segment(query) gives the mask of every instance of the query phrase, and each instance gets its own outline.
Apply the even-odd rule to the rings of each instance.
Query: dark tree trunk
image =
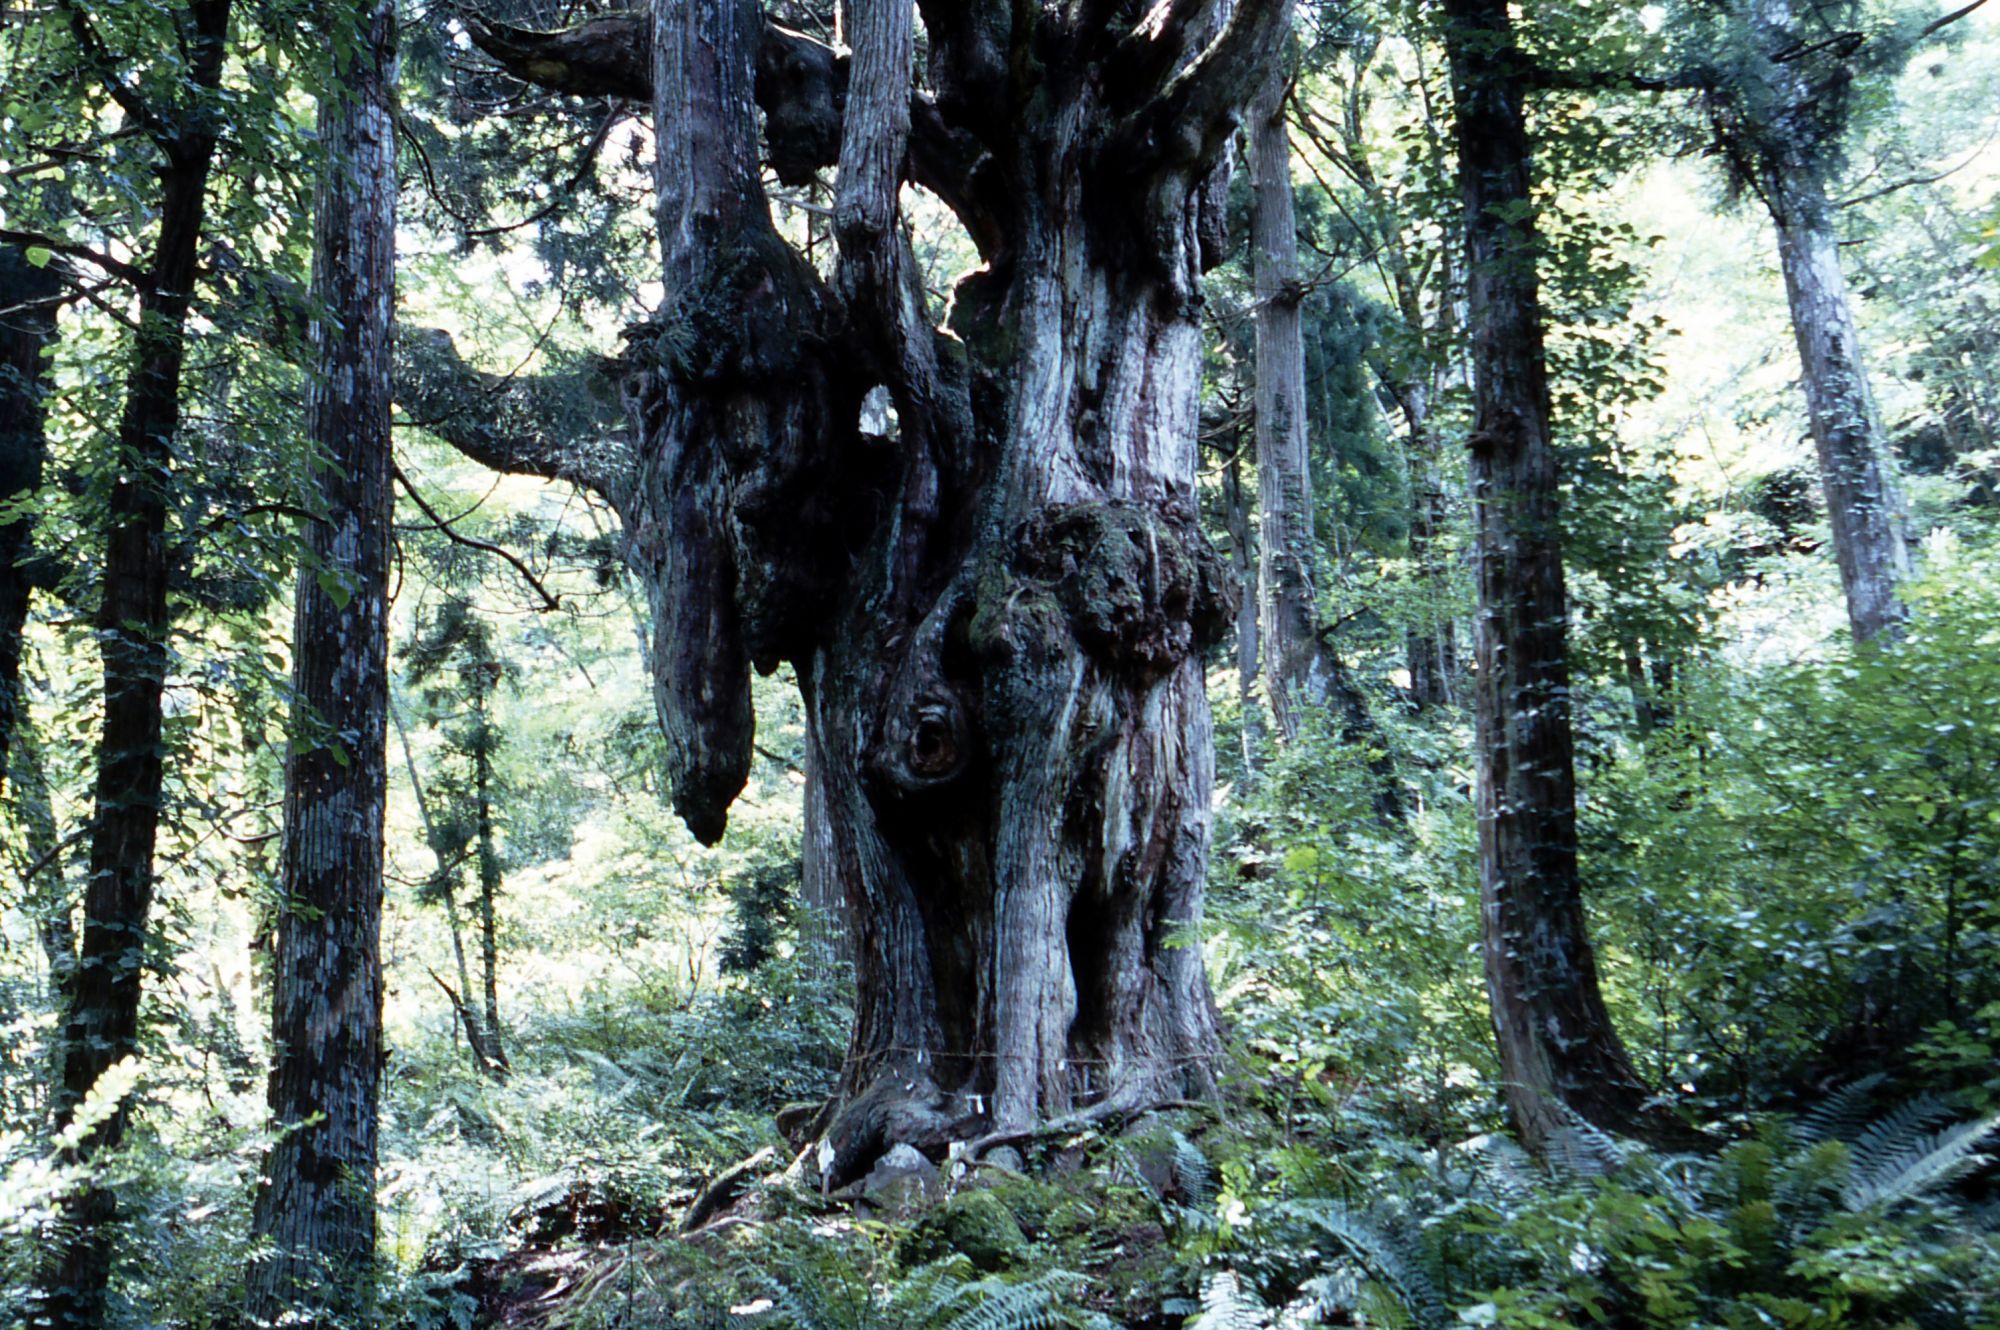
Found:
[[[254,1324],[352,1325],[370,1323],[383,981],[379,948],[386,771],[388,576],[393,509],[390,419],[396,193],[392,92],[396,57],[395,7],[391,0],[363,0],[336,9],[335,78],[319,100],[319,135],[326,157],[316,205],[314,288],[325,313],[315,323],[316,372],[309,408],[309,439],[322,459],[303,505],[311,512],[295,609],[293,748],[287,765],[269,1099],[278,1140],[265,1162],[252,1228],[275,1252],[249,1269],[248,1312]]]
[[[205,195],[216,143],[214,108],[201,103],[220,85],[231,0],[193,0],[187,5],[188,83],[195,103],[169,113],[173,119],[153,131],[162,162],[157,236],[139,300],[138,328],[116,443],[120,464],[109,502],[98,624],[105,692],[81,941],[68,1012],[61,1031],[63,1069],[55,1117],[65,1123],[108,1067],[135,1054],[163,780],[161,703],[168,660],[167,509],[179,422],[186,325],[205,214]],[[51,1326],[80,1329],[102,1325],[116,1203],[109,1189],[87,1184],[64,1202],[65,1235],[53,1245],[42,1273],[43,1316]],[[123,1102],[67,1153],[81,1164],[119,1145],[129,1110]]]
[[[1243,0],[1225,26],[1202,0],[1167,6],[1144,31],[1122,26],[1109,6],[925,5],[930,92],[912,98],[913,16],[907,0],[866,0],[851,9],[852,56],[828,82],[768,76],[822,68],[811,45],[774,37],[748,0],[660,1],[650,27],[666,301],[634,368],[639,463],[593,478],[619,508],[657,630],[653,669],[678,809],[699,837],[716,838],[750,763],[749,671],[794,662],[804,696],[815,786],[806,838],[816,871],[839,881],[854,928],[858,1023],[821,1158],[836,1183],[864,1169],[889,1143],[1010,1138],[1053,1116],[1116,1112],[1214,1091],[1217,1034],[1198,949],[1177,942],[1199,917],[1208,844],[1212,745],[1198,649],[1223,637],[1233,609],[1226,570],[1199,534],[1194,491],[1200,356],[1198,194],[1264,64],[1281,5]],[[896,206],[905,172],[956,209],[986,262],[957,288],[951,334],[931,328]],[[756,97],[779,174],[839,158],[834,280],[824,283],[774,232],[760,182]],[[887,440],[858,429],[862,396],[876,383],[892,395],[898,425]],[[535,78],[534,42],[517,33],[500,57]],[[522,457],[520,469],[575,475],[573,466]]]
[[[47,448],[44,428],[45,348],[54,336],[61,284],[55,272],[29,264],[23,251],[13,245],[0,245],[0,504],[37,490],[41,483]],[[11,744],[22,705],[19,678],[24,630],[34,578],[30,563],[33,520],[27,517],[0,524],[0,791],[7,785]]]
[[[499,1007],[497,974],[498,962],[497,900],[502,883],[494,813],[489,682],[482,677],[474,682],[474,704],[478,735],[473,753],[476,826],[475,854],[478,886],[481,972],[484,1007],[482,1058],[499,1070],[507,1067]]]
[[[1452,64],[1466,229],[1476,415],[1470,446],[1470,479],[1475,510],[1478,599],[1475,692],[1484,965],[1508,1104],[1524,1144],[1539,1151],[1565,1129],[1565,1108],[1606,1129],[1629,1131],[1641,1123],[1645,1093],[1612,1024],[1602,998],[1580,892],[1566,632],[1568,610],[1558,524],[1558,478],[1544,355],[1522,80],[1506,0],[1446,0],[1446,39]]]

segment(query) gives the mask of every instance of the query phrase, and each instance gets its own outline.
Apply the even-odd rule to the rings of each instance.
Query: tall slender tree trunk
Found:
[[[1256,553],[1250,497],[1244,487],[1241,449],[1229,459],[1224,478],[1227,527],[1231,543],[1231,560],[1236,597],[1236,645],[1239,703],[1241,718],[1241,760],[1246,776],[1256,773],[1264,758],[1264,711],[1258,690],[1261,662],[1259,562]]]
[[[446,918],[458,986],[455,990],[441,984],[453,1008],[456,1028],[462,1027],[472,1064],[482,1075],[497,1076],[505,1070],[489,1049],[477,1012],[467,1002],[472,989],[464,939],[464,928],[446,848],[432,817],[430,805],[416,765],[406,728],[392,697],[388,713],[397,735],[413,797],[435,865],[435,881]]]
[[[1248,138],[1251,181],[1250,242],[1253,281],[1256,378],[1254,419],[1258,474],[1261,639],[1266,693],[1279,735],[1294,739],[1308,710],[1324,707],[1336,712],[1344,740],[1358,748],[1381,740],[1359,688],[1322,635],[1316,586],[1318,551],[1308,446],[1302,307],[1306,291],[1299,274],[1297,227],[1285,100],[1290,84],[1290,63],[1281,57],[1249,110]],[[1377,786],[1373,796],[1378,814],[1387,821],[1400,816],[1401,797],[1385,753],[1368,761]]]
[[[314,287],[324,312],[313,329],[318,362],[309,408],[309,437],[318,454],[295,610],[293,742],[287,765],[269,1103],[279,1137],[263,1167],[252,1232],[272,1243],[273,1255],[249,1269],[248,1313],[254,1324],[364,1325],[371,1321],[382,993],[380,946],[388,693],[387,598],[392,517],[391,404],[396,188],[392,93],[396,64],[395,0],[361,0],[335,7],[334,78],[321,96],[318,123],[325,159],[316,205]]]
[[[1326,701],[1333,684],[1320,637],[1315,574],[1318,553],[1307,444],[1307,422],[1301,306],[1305,293],[1298,271],[1296,223],[1285,101],[1290,79],[1289,61],[1281,59],[1250,109],[1247,139],[1251,179],[1250,246],[1254,303],[1255,381],[1254,433],[1258,471],[1260,606],[1266,692],[1279,733],[1288,739],[1297,735],[1303,711]]]
[[[1446,0],[1446,41],[1452,66],[1466,231],[1476,414],[1470,452],[1478,589],[1475,694],[1483,959],[1507,1100],[1523,1143],[1539,1151],[1565,1128],[1565,1109],[1607,1129],[1630,1130],[1640,1123],[1645,1093],[1606,1011],[1584,914],[1578,871],[1574,773],[1566,634],[1568,613],[1557,509],[1558,485],[1538,288],[1524,93],[1507,0]]]
[[[479,891],[478,900],[482,989],[484,1004],[484,1056],[499,1069],[507,1067],[499,1006],[497,972],[498,964],[497,899],[501,886],[501,866],[498,851],[493,801],[492,732],[490,717],[490,684],[483,678],[474,680],[474,707],[479,732],[473,753],[476,826],[475,856]]]
[[[1410,701],[1420,709],[1451,703],[1459,664],[1443,538],[1449,518],[1442,456],[1444,444],[1433,411],[1442,385],[1448,349],[1456,343],[1454,267],[1448,255],[1440,256],[1431,270],[1435,315],[1426,315],[1425,280],[1411,263],[1411,225],[1402,203],[1382,182],[1372,167],[1364,86],[1377,49],[1373,44],[1356,48],[1340,111],[1331,128],[1302,107],[1298,118],[1308,138],[1361,188],[1401,328],[1400,346],[1379,346],[1374,369],[1404,417],[1406,473],[1409,496],[1409,550],[1419,590],[1420,614],[1405,636]],[[1426,101],[1426,124],[1433,137],[1437,134]],[[1326,140],[1327,133],[1338,135],[1338,149]]]
[[[1799,62],[1800,26],[1792,0],[1756,0],[1755,28],[1765,59],[1766,96],[1757,100],[1773,108],[1741,130],[1736,148],[1772,217],[1800,362],[1802,382],[1852,631],[1857,641],[1868,641],[1908,617],[1898,591],[1911,569],[1902,498],[1871,391],[1827,193],[1824,132],[1816,123],[1818,93]]]
[[[61,283],[55,272],[29,264],[21,248],[0,244],[0,504],[32,492],[40,487],[47,450],[43,404],[47,362],[42,354],[54,336]],[[8,784],[10,747],[23,706],[19,679],[24,632],[34,577],[29,565],[33,520],[27,517],[0,524],[0,791]]]
[[[216,144],[215,108],[204,103],[221,82],[231,0],[191,0],[187,6],[189,106],[153,111],[172,120],[155,138],[162,161],[157,238],[139,300],[133,359],[116,441],[119,465],[109,502],[98,623],[104,694],[81,938],[70,1003],[60,1034],[63,1066],[55,1118],[65,1124],[108,1067],[136,1053],[163,786],[162,699],[169,657],[167,506],[173,475],[187,320],[205,216],[206,191]],[[42,1316],[50,1326],[78,1330],[103,1324],[117,1202],[109,1189],[91,1183],[75,1192],[63,1205],[64,1234],[52,1244],[41,1275]],[[123,1102],[67,1152],[73,1162],[86,1164],[123,1141],[129,1109]]]
[[[678,810],[703,840],[719,837],[752,753],[748,672],[791,660],[800,678],[818,782],[808,839],[848,900],[855,931],[857,1024],[820,1157],[836,1185],[900,1141],[941,1154],[952,1140],[994,1148],[1048,1118],[1111,1114],[1214,1091],[1218,1033],[1198,949],[1177,944],[1200,916],[1208,845],[1213,746],[1198,651],[1223,638],[1233,610],[1226,569],[1201,536],[1194,506],[1199,384],[1199,192],[1264,71],[1283,6],[1269,0],[1175,6],[1141,28],[1119,7],[924,2],[929,97],[913,98],[914,24],[909,0],[856,0],[844,101],[832,96],[839,65],[739,0],[655,0],[649,37],[666,298],[633,379],[639,468],[589,476],[617,505],[656,628],[653,671]],[[775,233],[759,176],[758,105],[780,177],[813,145],[838,141],[837,269],[828,283]],[[957,285],[950,337],[931,327],[897,206],[906,171],[959,214],[985,262]],[[544,38],[479,24],[473,37],[530,78],[630,87],[631,60],[597,61],[613,25]],[[891,392],[898,426],[887,440],[858,429],[861,400],[878,383]],[[577,476],[570,462],[520,455],[522,469]]]
[[[1410,678],[1410,700],[1420,709],[1451,704],[1459,665],[1454,620],[1449,607],[1448,572],[1443,563],[1444,536],[1448,520],[1448,496],[1442,473],[1442,443],[1431,409],[1431,388],[1427,383],[1407,382],[1397,392],[1407,427],[1407,481],[1410,490],[1409,547],[1420,590],[1420,620],[1406,634],[1406,663]]]
[[[1830,202],[1817,178],[1797,178],[1777,182],[1769,194],[1813,437],[1852,631],[1857,642],[1872,639],[1908,618],[1898,590],[1911,570],[1903,500],[1872,396],[1840,257]]]

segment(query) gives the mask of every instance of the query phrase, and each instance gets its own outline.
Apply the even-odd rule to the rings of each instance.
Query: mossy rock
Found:
[[[897,1260],[909,1268],[956,1254],[962,1255],[981,1271],[996,1272],[1020,1262],[1030,1244],[1010,1209],[990,1191],[982,1188],[960,1191],[944,1204],[928,1213],[905,1234],[896,1247]]]

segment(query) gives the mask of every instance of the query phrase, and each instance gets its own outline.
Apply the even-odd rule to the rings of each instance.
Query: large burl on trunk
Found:
[[[1000,0],[922,4],[928,52],[917,88],[915,10],[906,0],[854,0],[841,54],[770,24],[750,0],[661,0],[647,21],[594,19],[585,39],[476,28],[482,47],[527,79],[615,93],[643,63],[622,41],[649,43],[666,301],[635,338],[625,383],[638,423],[630,457],[478,445],[499,464],[580,480],[605,492],[624,518],[629,561],[648,587],[658,640],[653,662],[678,811],[704,841],[720,835],[751,758],[750,671],[794,664],[809,716],[808,871],[838,881],[854,919],[859,1015],[822,1154],[834,1183],[865,1169],[887,1146],[1006,1136],[1050,1119],[1212,1093],[1217,1032],[1198,950],[1182,943],[1202,908],[1213,750],[1199,652],[1226,632],[1232,610],[1226,572],[1197,529],[1195,491],[1203,186],[1273,50],[1282,6],[1274,0],[1026,6]],[[928,188],[959,214],[984,263],[958,283],[947,330],[929,319],[897,202],[905,179]],[[759,177],[765,160],[787,179],[836,166],[836,268],[822,277],[774,229]],[[863,399],[879,386],[896,408],[888,435],[860,429]]]

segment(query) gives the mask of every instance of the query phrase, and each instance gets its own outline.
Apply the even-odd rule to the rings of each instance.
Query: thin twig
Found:
[[[543,600],[545,610],[560,609],[559,599],[548,591],[541,581],[519,557],[499,545],[460,533],[428,504],[398,465],[392,462],[392,474],[422,513],[433,522],[438,530],[454,543],[495,555],[510,564],[529,584]]]

